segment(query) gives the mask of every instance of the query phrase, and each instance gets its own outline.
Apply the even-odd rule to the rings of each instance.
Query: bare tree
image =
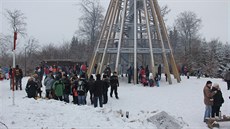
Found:
[[[11,47],[12,49],[12,41],[13,37],[9,35],[0,35],[0,56],[5,56],[9,54],[10,50]]]
[[[10,49],[12,46],[11,47],[9,43],[12,42],[12,36],[6,35],[6,36],[1,34],[0,37],[0,60],[2,60],[0,65],[7,66],[8,66],[11,61],[10,58],[11,55],[8,53],[12,52],[10,50],[12,49]]]
[[[99,0],[82,0],[82,3],[80,5],[82,9],[82,16],[80,17],[80,21],[79,30],[77,31],[80,35],[82,37],[86,39],[88,39],[88,42],[92,45],[90,46],[94,46],[96,40],[99,33],[100,29],[102,25],[101,25],[103,21],[103,14],[102,14],[104,9],[103,8],[100,4]]]
[[[13,10],[15,11],[7,10],[6,11],[7,14],[5,15],[7,19],[9,22],[11,28],[13,32],[17,32],[19,34],[24,37],[27,35],[26,32],[26,27],[27,23],[25,21],[26,17],[25,17],[24,13],[23,13],[19,10]]]
[[[161,11],[161,14],[165,21],[167,21],[166,16],[167,15],[171,12],[171,8],[170,10],[169,7],[166,5],[160,7]]]
[[[191,62],[187,60],[189,60],[192,52],[192,48],[193,42],[197,41],[198,37],[198,33],[201,27],[201,19],[197,17],[197,15],[193,12],[189,11],[185,11],[185,12],[180,13],[175,21],[175,25],[177,30],[178,30],[181,42],[181,44],[184,48],[184,56],[188,63],[192,63]]]

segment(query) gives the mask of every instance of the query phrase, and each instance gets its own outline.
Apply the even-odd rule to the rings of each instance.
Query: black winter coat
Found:
[[[96,96],[97,97],[102,96],[103,93],[104,83],[102,80],[96,80],[95,82],[92,90],[95,97]]]
[[[217,91],[217,92],[213,97],[214,101],[213,99],[213,106],[222,106],[222,105],[224,102],[223,95],[222,97],[222,92],[219,90],[213,87],[212,90],[213,91]]]
[[[119,84],[118,77],[114,75],[110,77],[110,83],[111,87],[115,87],[119,86]]]
[[[107,94],[109,86],[109,83],[107,79],[105,80],[103,80],[103,84],[104,82],[103,87],[103,93],[106,94]]]
[[[27,83],[26,88],[27,89],[25,89],[29,98],[34,97],[36,97],[37,89],[38,89],[38,85],[35,81],[31,80],[30,79]]]
[[[88,83],[89,91],[92,92],[94,86],[95,80],[96,79],[89,79]]]
[[[71,84],[69,79],[67,78],[63,78],[62,81],[63,82],[65,87],[64,92],[64,94],[70,94],[71,92]]]

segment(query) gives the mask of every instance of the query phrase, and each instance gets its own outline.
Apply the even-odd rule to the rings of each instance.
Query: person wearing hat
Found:
[[[224,79],[227,83],[227,90],[230,90],[230,68],[226,73],[224,77]]]
[[[213,96],[218,92],[216,91],[212,92],[211,89],[212,83],[211,81],[207,81],[205,86],[203,90],[204,97],[205,111],[204,118],[204,122],[206,122],[208,118],[209,119],[211,116],[212,110],[213,100]]]
[[[219,115],[220,109],[220,108],[224,102],[224,101],[221,90],[219,86],[219,84],[215,83],[214,84],[212,87],[212,92],[217,91],[217,92],[213,97],[212,113],[212,117],[218,116],[219,118],[220,113]]]

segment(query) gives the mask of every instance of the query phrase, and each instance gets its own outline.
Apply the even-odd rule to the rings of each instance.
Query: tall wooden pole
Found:
[[[108,10],[106,14],[105,19],[103,22],[102,33],[101,31],[100,37],[98,41],[96,49],[94,50],[94,54],[91,60],[90,68],[89,69],[88,74],[88,78],[92,73],[92,71],[95,64],[95,60],[97,56],[98,50],[102,40],[104,34],[106,29],[107,23],[108,20],[112,9],[112,7],[114,0],[111,0],[109,5]],[[99,64],[97,68],[98,70],[99,66]]]
[[[122,20],[120,32],[118,46],[118,48],[116,60],[115,71],[118,72],[118,66],[120,55],[121,44],[124,30],[125,16],[126,16],[127,2],[129,0],[124,0],[124,4],[123,11]]]
[[[109,41],[111,36],[112,31],[114,22],[115,20],[115,15],[118,8],[118,5],[119,1],[117,0],[114,8],[111,15],[111,19],[110,23],[112,23],[112,25],[110,25],[109,30],[109,32],[106,38],[107,38],[106,41],[105,47],[104,50],[102,57],[100,69],[99,68],[99,73],[102,73],[102,69],[104,64],[104,61],[106,53],[108,46]]]
[[[168,37],[169,37],[167,31],[163,18],[161,15],[160,8],[158,3],[157,0],[154,0],[152,2],[154,1],[155,5],[154,3],[154,6],[156,10],[156,12],[160,22],[160,26],[162,27],[163,33],[164,38],[167,40],[167,43],[169,47],[170,51],[170,59],[173,69],[173,73],[177,80],[177,82],[180,82],[181,80],[176,64],[174,59],[173,52],[170,41]]]
[[[153,1],[150,0],[150,5],[152,8],[152,12],[154,19],[157,32],[157,34],[159,38],[161,44],[163,59],[164,64],[166,72],[168,78],[169,84],[172,84],[172,82],[170,74],[169,67],[167,59],[166,52],[163,39],[162,36],[160,27],[159,22],[159,18],[158,20],[159,16],[158,18],[156,12],[153,2]]]

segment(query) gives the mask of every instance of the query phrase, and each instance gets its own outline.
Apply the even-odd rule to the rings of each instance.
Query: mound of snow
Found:
[[[152,123],[159,129],[182,129],[183,127],[183,123],[178,121],[177,119],[171,116],[167,113],[164,111],[161,112],[147,119],[147,121]]]

